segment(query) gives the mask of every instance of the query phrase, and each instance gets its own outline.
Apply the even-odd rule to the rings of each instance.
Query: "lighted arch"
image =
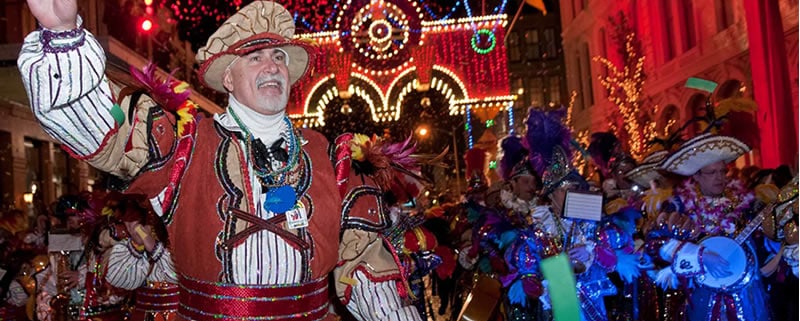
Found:
[[[314,97],[320,94],[324,96],[326,92],[330,90],[331,85],[326,85],[326,82],[331,82],[335,89],[334,75],[333,74],[324,77],[314,84],[306,97],[303,108],[303,115],[311,115],[323,111],[318,109],[319,105],[316,104],[313,112],[310,108],[312,104],[312,100],[315,98],[319,99],[319,97]]]
[[[441,79],[448,79],[456,83],[458,91],[457,92],[461,96],[455,98],[465,100],[470,98],[469,93],[466,87],[461,79],[457,76],[455,72],[443,66],[438,65],[434,65],[433,68],[434,71],[438,71],[447,76],[448,77],[441,77]],[[434,73],[431,78],[438,76]]]
[[[450,108],[452,111],[455,101],[469,99],[465,84],[453,72],[446,68],[435,64],[432,69],[431,82],[429,90],[434,90],[444,95],[447,100],[451,103]],[[417,81],[412,71],[416,71],[416,67],[412,67],[399,74],[391,83],[387,92],[387,101],[389,104],[386,108],[386,116],[391,120],[398,120],[401,114],[401,106],[406,96],[418,87]]]
[[[373,121],[377,122],[381,121],[378,116],[377,111],[378,108],[385,108],[387,101],[386,97],[378,85],[371,79],[367,76],[356,72],[351,72],[351,87],[357,87],[361,88],[361,93],[364,95],[374,95],[375,99],[367,100],[372,102],[370,105],[370,111]],[[356,85],[357,80],[363,83],[363,85]]]

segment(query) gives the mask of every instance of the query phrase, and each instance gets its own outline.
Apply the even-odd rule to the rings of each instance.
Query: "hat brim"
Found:
[[[198,71],[200,79],[206,86],[220,92],[227,92],[223,84],[223,78],[225,71],[236,58],[258,50],[270,48],[280,48],[286,51],[289,57],[288,71],[290,87],[311,73],[310,70],[316,57],[316,49],[308,43],[297,40],[286,40],[277,35],[271,34],[260,34],[240,41],[230,46],[228,50],[219,53],[212,56],[203,63]]]
[[[692,139],[683,144],[679,149],[665,159],[661,164],[660,168],[669,172],[685,176],[690,176],[695,174],[702,168],[714,163],[721,161],[727,163],[733,161],[745,153],[750,151],[750,147],[741,141],[733,137],[707,134],[703,134]]]
[[[645,157],[642,164],[625,173],[625,177],[640,186],[646,188],[650,186],[650,182],[654,180],[663,181],[664,177],[659,172],[659,165],[663,159],[667,156],[668,152],[666,150],[662,150],[653,153]]]
[[[650,182],[655,180],[659,181],[663,181],[663,177],[658,171],[658,163],[645,163],[625,173],[625,177],[632,181],[639,186],[644,187],[650,187]]]

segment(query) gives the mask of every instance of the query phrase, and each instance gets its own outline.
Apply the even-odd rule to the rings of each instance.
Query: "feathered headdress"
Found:
[[[564,182],[571,182],[579,185],[581,189],[587,188],[588,184],[571,166],[571,154],[570,144],[571,132],[564,124],[565,108],[551,111],[543,111],[531,108],[526,122],[527,126],[526,138],[530,147],[530,159],[533,166],[542,176],[544,195],[549,194]]]
[[[542,175],[547,167],[552,163],[555,147],[559,147],[566,153],[570,153],[570,141],[571,135],[570,131],[564,124],[564,118],[566,115],[566,110],[562,108],[550,111],[542,111],[531,107],[526,121],[527,129],[526,138],[529,148],[529,158],[534,170],[541,175]]]
[[[466,168],[465,174],[466,173],[469,185],[469,191],[477,191],[485,189],[487,186],[487,179],[484,171],[486,164],[486,152],[482,149],[474,148],[469,150],[468,150],[464,157]]]
[[[530,171],[530,165],[528,161],[528,150],[524,145],[524,141],[518,136],[512,135],[503,139],[500,144],[501,155],[499,155],[500,161],[499,169],[500,175],[504,180],[508,180],[512,178],[526,173]]]

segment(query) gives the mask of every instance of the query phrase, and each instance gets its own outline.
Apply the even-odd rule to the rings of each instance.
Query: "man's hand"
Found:
[[[155,246],[155,240],[151,236],[152,230],[149,225],[142,225],[138,222],[132,221],[126,221],[124,223],[129,234],[131,238],[135,243],[140,244],[145,246],[146,251],[152,252]]]
[[[702,259],[706,269],[706,273],[708,273],[712,276],[716,278],[727,277],[732,273],[727,269],[729,262],[716,253],[711,251],[705,250],[702,255]]]
[[[50,30],[59,31],[71,30],[77,28],[77,0],[27,0],[28,5],[32,13],[42,27]]]
[[[579,262],[588,262],[591,257],[591,255],[585,245],[581,244],[577,245],[569,250],[568,253],[570,258]]]
[[[80,280],[80,276],[78,271],[61,271],[58,275],[59,278],[61,278],[66,286],[66,289],[70,289],[78,287]]]

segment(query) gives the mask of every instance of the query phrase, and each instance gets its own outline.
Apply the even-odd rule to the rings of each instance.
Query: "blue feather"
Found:
[[[516,240],[518,236],[518,234],[516,230],[511,230],[503,233],[500,237],[498,244],[500,249],[503,249]]]
[[[626,283],[630,283],[636,278],[640,275],[639,264],[639,256],[635,254],[627,254],[622,251],[615,251],[617,257],[617,261],[616,270],[620,276]]]
[[[512,304],[518,304],[523,307],[527,307],[527,302],[528,300],[522,284],[522,280],[516,280],[509,288],[507,293],[509,300]]]

